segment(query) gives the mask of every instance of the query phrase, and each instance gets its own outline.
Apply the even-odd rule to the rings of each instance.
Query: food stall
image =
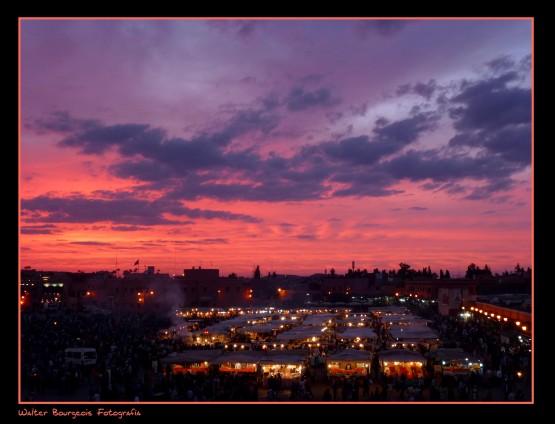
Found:
[[[327,373],[329,377],[356,376],[367,376],[370,372],[372,357],[371,353],[366,351],[351,349],[344,349],[344,350],[337,352],[326,357],[325,361]]]
[[[201,373],[208,373],[210,366],[217,357],[219,357],[221,352],[218,350],[188,350],[175,354],[171,354],[168,356],[161,359],[161,364],[165,367],[169,366],[174,374],[181,373],[186,373],[188,372],[192,374]]]
[[[221,344],[229,342],[230,338],[229,335],[229,331],[227,327],[220,325],[216,325],[208,327],[196,331],[192,333],[193,339],[193,344],[203,346],[213,346],[217,343],[221,343]]]
[[[435,331],[424,325],[414,324],[409,324],[405,325],[393,325],[388,329],[393,339],[390,346],[392,348],[399,347],[400,344],[404,347],[414,347],[420,344],[428,348],[434,348],[438,346],[439,342],[439,336]]]
[[[429,356],[434,362],[435,367],[445,375],[467,375],[473,372],[481,375],[483,365],[480,359],[471,355],[460,348],[438,348],[430,351]]]
[[[192,343],[193,339],[193,335],[188,329],[188,327],[185,323],[180,325],[175,325],[171,327],[158,331],[157,335],[160,340],[167,340],[165,341],[174,340],[180,340],[184,343]]]
[[[419,352],[406,349],[391,349],[379,353],[379,360],[381,369],[385,374],[387,376],[395,377],[404,375],[409,380],[423,377],[426,360],[424,356]]]
[[[268,340],[278,331],[280,330],[280,324],[276,322],[277,323],[258,324],[245,326],[237,329],[236,332],[240,334],[244,334],[251,340],[260,340],[258,339]]]
[[[293,381],[299,380],[306,367],[307,359],[307,355],[305,351],[295,350],[280,351],[269,351],[259,361],[263,378],[263,386],[266,387],[268,379],[272,377],[280,376],[284,387],[291,385]]]
[[[377,337],[376,333],[371,328],[367,327],[351,327],[340,333],[336,333],[336,339],[341,342],[348,342],[351,348],[367,348],[371,349],[374,347]]]
[[[305,347],[309,348],[314,347],[319,347],[323,343],[327,343],[329,336],[331,333],[327,327],[323,326],[307,326],[301,325],[277,335],[276,342],[279,345],[283,344],[292,347]]]
[[[246,374],[256,374],[258,370],[257,364],[265,352],[257,351],[223,351],[219,357],[215,359],[213,363],[219,366],[218,371],[223,373]]]

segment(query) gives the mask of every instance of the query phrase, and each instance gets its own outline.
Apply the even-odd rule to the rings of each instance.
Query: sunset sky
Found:
[[[115,270],[132,268],[136,260],[171,274],[196,266],[219,268],[222,276],[233,272],[249,277],[257,264],[263,272],[308,275],[333,268],[343,274],[354,260],[358,269],[398,269],[401,261],[417,268],[448,269],[452,276],[463,275],[471,261],[500,273],[519,265],[532,268],[532,23],[530,19],[474,20],[120,20],[56,20],[24,19],[20,21],[20,265],[42,270],[75,271]]]

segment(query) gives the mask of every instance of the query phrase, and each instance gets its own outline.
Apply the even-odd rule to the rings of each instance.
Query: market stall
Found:
[[[161,359],[161,364],[165,367],[169,365],[174,374],[181,373],[186,373],[188,372],[192,374],[201,373],[208,373],[210,366],[217,357],[219,357],[221,352],[218,350],[189,350],[179,353],[170,355]]]
[[[366,351],[351,349],[345,349],[345,350],[337,352],[326,357],[325,362],[328,376],[332,377],[345,376],[365,376],[369,375],[372,358],[372,354]]]
[[[263,352],[257,351],[232,351],[234,352],[224,351],[219,357],[214,360],[214,364],[218,365],[218,371],[224,373],[247,374],[256,374],[258,370],[257,363],[264,354]]]
[[[268,351],[266,355],[259,360],[260,365],[263,378],[263,386],[266,387],[268,379],[272,377],[280,377],[284,386],[286,387],[300,378],[306,366],[307,360],[307,356],[305,351],[293,350],[288,350],[286,351]]]
[[[185,324],[180,324],[182,325],[177,325],[158,331],[157,335],[160,340],[167,340],[165,341],[174,340],[180,340],[184,343],[192,343],[193,339],[193,334],[188,330],[188,326]]]
[[[408,380],[423,377],[424,371],[423,367],[427,361],[422,354],[418,352],[406,349],[391,349],[379,353],[380,366],[385,375],[395,377],[404,375]]]
[[[407,348],[410,345],[415,346],[419,344],[423,345],[429,348],[437,347],[439,343],[439,336],[434,330],[424,325],[414,325],[394,325],[389,328],[389,332],[393,340],[390,347],[396,347],[400,344]]]
[[[345,343],[349,343],[350,348],[363,348],[371,350],[374,346],[376,342],[377,336],[375,332],[371,328],[367,327],[353,327],[341,332],[336,333],[336,339],[340,342]]]
[[[319,346],[323,343],[327,343],[329,336],[331,333],[327,327],[323,326],[298,326],[290,330],[277,335],[275,343],[287,345],[291,347],[313,347]]]
[[[438,348],[430,351],[428,356],[433,360],[437,370],[441,369],[442,374],[461,375],[468,375],[473,372],[478,374],[482,374],[482,370],[483,364],[479,358],[475,357],[459,348]]]

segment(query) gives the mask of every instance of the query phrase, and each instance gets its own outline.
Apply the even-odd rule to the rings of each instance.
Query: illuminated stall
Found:
[[[213,363],[219,366],[218,371],[223,373],[242,374],[256,374],[258,370],[257,364],[264,354],[263,352],[257,351],[232,351],[234,352],[224,351],[219,357],[215,359]]]
[[[420,378],[424,376],[424,368],[426,361],[422,353],[406,349],[393,349],[380,352],[379,355],[380,366],[385,375],[395,377],[404,375],[408,379]]]
[[[354,376],[367,376],[370,372],[372,358],[372,354],[366,351],[351,349],[345,349],[345,350],[335,353],[326,357],[325,361],[327,373],[329,377]]]
[[[220,356],[220,350],[188,350],[174,355],[170,355],[161,359],[161,364],[165,367],[169,365],[174,374],[181,373],[186,373],[188,372],[192,374],[203,373],[208,373],[210,366],[216,358]]]
[[[375,332],[369,327],[353,327],[348,329],[341,333],[336,333],[336,339],[341,342],[348,342],[351,348],[363,348],[372,349],[375,345],[377,336]]]
[[[229,331],[227,327],[221,326],[211,326],[200,330],[194,331],[192,335],[194,344],[204,346],[213,346],[217,343],[226,343],[230,341]]]
[[[393,340],[390,345],[391,348],[399,347],[400,345],[403,347],[415,347],[420,344],[428,348],[436,348],[439,343],[439,336],[434,330],[424,325],[419,325],[407,324],[405,325],[393,325],[389,328],[389,332]]]
[[[327,343],[331,334],[327,326],[303,326],[294,327],[293,329],[277,335],[276,342],[279,345],[286,345],[292,347],[305,347],[309,348],[316,347],[320,347],[323,343]]]
[[[268,351],[266,355],[259,360],[260,365],[263,378],[263,386],[267,386],[267,380],[271,377],[275,377],[280,376],[282,380],[282,384],[286,387],[296,380],[299,380],[306,367],[307,359],[306,351],[292,350],[286,351]]]
[[[185,324],[177,325],[158,331],[158,338],[161,340],[180,340],[185,343],[191,343],[193,340],[193,334],[188,330],[188,326]]]
[[[473,372],[482,375],[483,364],[481,360],[463,351],[463,349],[457,348],[439,348],[430,351],[430,357],[434,362],[434,368],[439,371],[440,370],[445,375],[468,375]]]
[[[265,340],[269,340],[273,334],[280,330],[280,324],[276,322],[277,323],[260,324],[254,325],[250,325],[236,329],[237,333],[246,335],[250,340],[257,340],[261,339]]]

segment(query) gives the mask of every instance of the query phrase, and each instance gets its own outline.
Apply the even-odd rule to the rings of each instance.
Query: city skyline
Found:
[[[250,277],[257,264],[263,272],[304,275],[334,269],[343,274],[354,259],[360,269],[397,269],[400,262],[463,276],[469,264],[488,265],[495,274],[513,270],[516,264],[532,268],[532,19],[332,20],[328,19],[134,20],[21,19],[20,24],[20,265],[37,269],[87,272],[100,270],[129,269],[136,260],[172,275],[194,265]]]

